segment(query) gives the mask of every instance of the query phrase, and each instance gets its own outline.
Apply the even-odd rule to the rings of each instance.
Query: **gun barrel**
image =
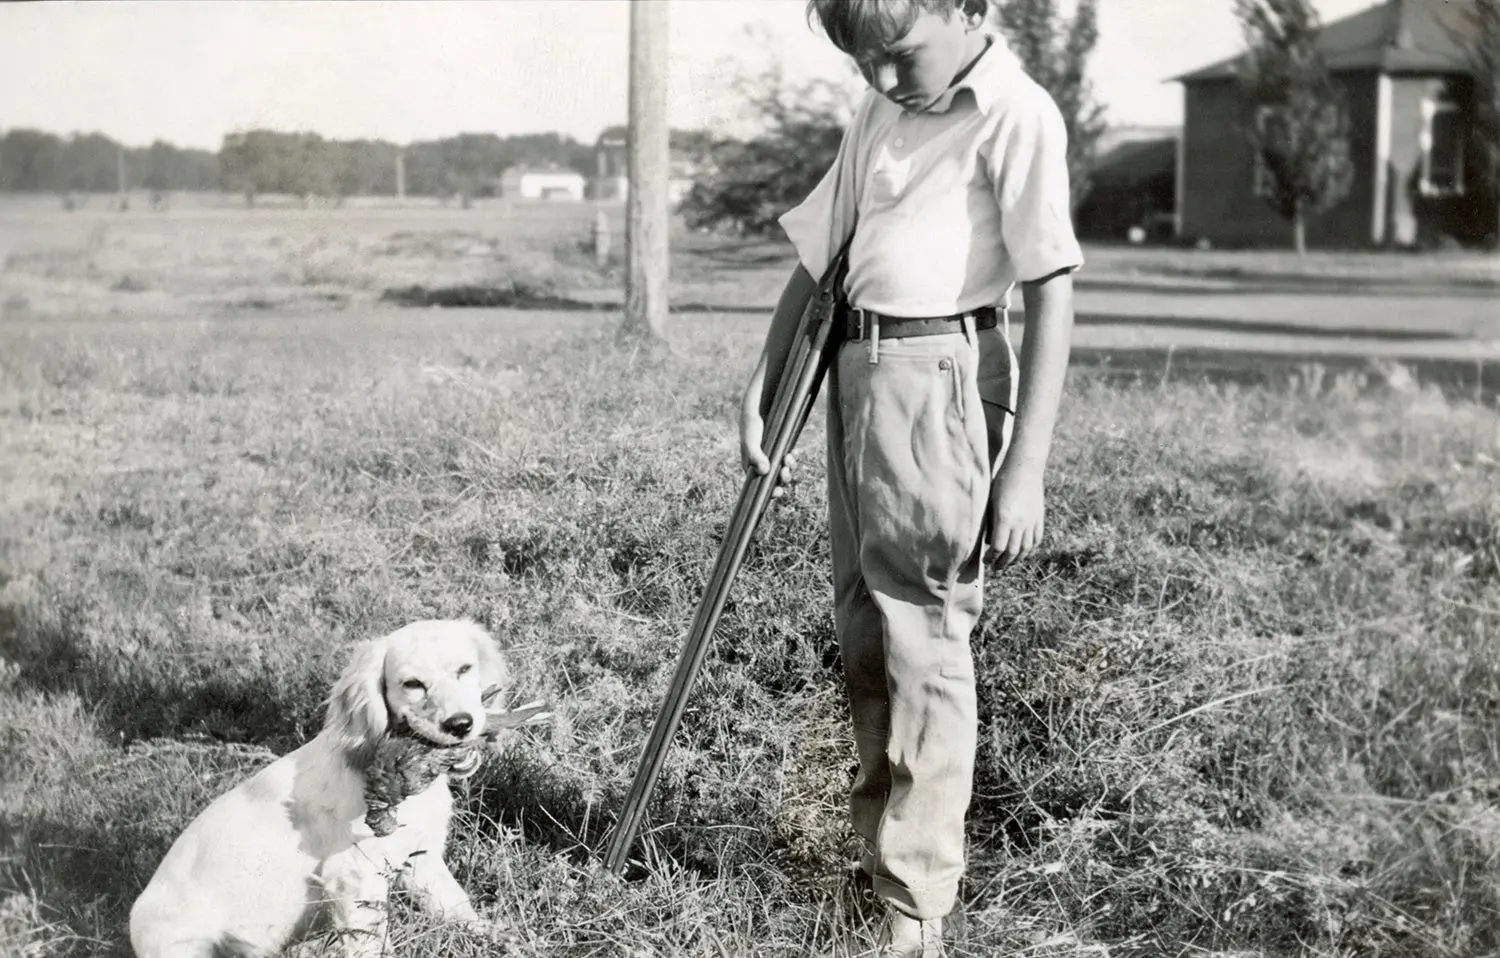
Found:
[[[669,743],[676,731],[736,575],[773,492],[787,455],[800,436],[832,357],[835,283],[843,281],[837,263],[820,285],[814,301],[805,309],[792,345],[792,353],[775,388],[766,426],[766,451],[770,466],[767,474],[748,473],[686,641],[679,663],[649,738],[607,853],[605,866],[617,874],[621,873],[645,812],[646,805],[662,769]]]

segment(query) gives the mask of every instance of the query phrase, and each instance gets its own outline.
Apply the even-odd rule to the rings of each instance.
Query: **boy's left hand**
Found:
[[[1031,470],[1024,467],[1009,468],[1006,462],[1001,467],[990,489],[990,517],[985,558],[990,564],[1004,568],[1027,557],[1041,544],[1045,527],[1045,508],[1044,485],[1041,470]]]

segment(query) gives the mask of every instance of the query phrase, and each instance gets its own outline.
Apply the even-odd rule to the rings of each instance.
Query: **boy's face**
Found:
[[[984,38],[961,12],[951,11],[944,13],[922,10],[905,35],[879,48],[859,52],[854,59],[862,74],[871,87],[909,112],[923,112],[941,97],[959,74],[984,49]]]

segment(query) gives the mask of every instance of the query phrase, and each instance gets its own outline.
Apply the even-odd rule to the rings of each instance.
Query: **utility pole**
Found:
[[[622,334],[664,341],[667,309],[668,247],[668,192],[669,140],[667,116],[668,0],[632,0],[630,7],[628,178],[626,249],[627,271],[626,307]]]
[[[404,205],[406,193],[404,152],[399,150],[396,154],[395,161],[396,188],[398,205]]]

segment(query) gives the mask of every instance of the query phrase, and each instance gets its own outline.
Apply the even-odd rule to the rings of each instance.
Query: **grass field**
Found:
[[[0,953],[23,955],[124,955],[124,913],[175,834],[208,799],[318,727],[321,698],[347,644],[423,616],[473,615],[509,647],[521,691],[555,703],[556,724],[524,733],[458,793],[461,818],[449,859],[485,913],[511,922],[518,956],[855,955],[868,946],[867,916],[843,882],[850,846],[841,804],[852,762],[832,641],[820,467],[768,520],[748,560],[659,787],[637,865],[619,882],[594,866],[664,688],[736,492],[732,408],[763,331],[763,317],[691,314],[673,318],[671,351],[635,351],[616,342],[612,312],[405,310],[377,304],[381,287],[500,268],[453,245],[445,216],[424,227],[367,216],[338,262],[374,272],[271,285],[265,273],[313,261],[293,250],[292,211],[249,244],[243,231],[110,227],[93,255],[46,271],[36,256],[78,250],[69,239],[12,250],[4,286],[23,299],[0,332]],[[1050,474],[1049,543],[1035,560],[989,584],[989,608],[975,641],[981,688],[981,742],[958,956],[1479,956],[1500,953],[1500,410],[1397,374],[1301,363],[1229,380],[1191,374],[1120,377],[1083,365],[1072,373]],[[782,260],[705,242],[693,282],[748,303]],[[540,285],[592,269],[566,252],[573,228],[523,234],[518,225],[490,248],[530,252]],[[118,281],[107,254],[165,266],[140,280],[166,305],[80,309],[85,293]],[[397,953],[421,956],[493,953],[397,904]],[[204,272],[279,243],[283,252],[222,285]],[[319,305],[304,292],[325,286],[347,299]],[[274,307],[234,304],[291,289]],[[416,253],[366,255],[406,241]],[[816,418],[803,449],[822,442]]]
[[[387,292],[418,283],[427,288],[497,287],[522,303],[538,297],[617,301],[623,248],[623,209],[618,203],[602,208],[611,239],[608,269],[597,270],[590,237],[597,210],[593,205],[488,199],[467,210],[415,198],[404,208],[369,200],[341,208],[304,208],[272,198],[251,210],[226,197],[179,197],[167,211],[151,211],[138,196],[127,214],[113,211],[102,196],[75,213],[64,213],[53,198],[0,196],[0,317],[25,319],[107,315],[198,316],[281,310],[340,310],[377,303]],[[1078,279],[1085,288],[1225,292],[1406,290],[1459,292],[1500,298],[1500,257],[1475,250],[1428,254],[1316,252],[1302,257],[1283,250],[1223,251],[1101,245],[1087,249],[1088,268]],[[794,259],[788,243],[718,239],[677,228],[673,235],[672,302],[721,312],[772,307]]]

